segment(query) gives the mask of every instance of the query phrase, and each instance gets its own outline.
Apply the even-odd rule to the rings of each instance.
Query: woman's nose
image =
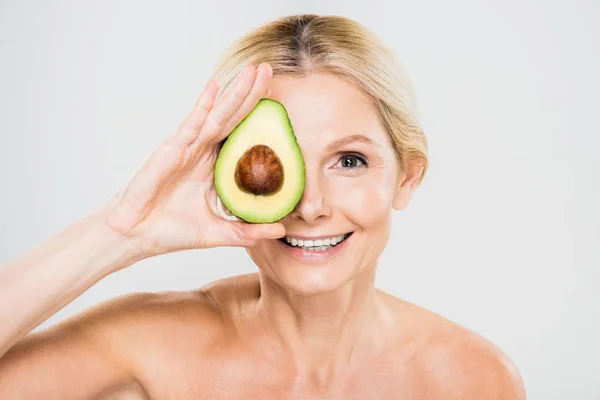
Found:
[[[291,217],[296,219],[300,219],[309,224],[313,224],[328,218],[331,214],[331,208],[327,200],[325,183],[322,177],[316,174],[309,175],[307,170],[307,173],[304,190],[300,201],[292,212]]]

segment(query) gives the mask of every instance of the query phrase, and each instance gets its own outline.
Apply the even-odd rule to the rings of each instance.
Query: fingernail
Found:
[[[260,67],[267,72],[268,75],[272,75],[273,71],[273,70],[271,66],[268,62],[265,62],[261,63]]]
[[[265,95],[265,97],[269,97],[271,94],[271,89],[269,88],[267,88]]]

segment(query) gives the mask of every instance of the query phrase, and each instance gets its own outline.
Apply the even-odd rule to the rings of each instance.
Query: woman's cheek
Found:
[[[388,186],[370,176],[365,175],[361,177],[344,179],[337,182],[336,187],[332,192],[336,196],[334,204],[338,208],[347,216],[355,222],[364,228],[380,224],[389,217],[392,202],[391,193]]]

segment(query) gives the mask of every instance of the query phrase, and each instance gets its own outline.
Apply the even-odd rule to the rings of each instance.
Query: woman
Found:
[[[432,313],[374,289],[375,265],[389,237],[391,211],[405,208],[427,167],[425,138],[416,123],[409,88],[386,49],[368,30],[345,18],[304,15],[278,19],[249,33],[230,48],[185,121],[144,163],[124,189],[105,205],[7,266],[1,271],[0,399],[93,399],[127,391],[145,399],[523,399],[525,393],[517,371],[503,353],[484,339]],[[263,97],[269,97],[285,105],[306,163],[306,183],[302,198],[293,212],[277,223],[251,225],[219,216],[212,172],[221,142]],[[100,280],[143,259],[179,250],[208,248],[217,246],[243,246],[260,270],[257,274],[229,278],[194,291],[128,295],[105,303],[43,331],[26,334]],[[322,241],[320,250],[307,250],[308,241]]]

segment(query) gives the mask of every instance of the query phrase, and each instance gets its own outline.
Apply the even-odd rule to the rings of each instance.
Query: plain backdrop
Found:
[[[600,178],[598,105],[600,58],[600,1],[448,1],[444,0],[394,1],[168,1],[2,1],[0,5],[0,264],[15,258],[105,202],[124,183],[155,146],[179,124],[199,94],[218,56],[231,41],[255,26],[284,15],[305,12],[343,15],[357,20],[376,32],[396,53],[409,74],[417,94],[422,125],[429,139],[430,170],[409,208],[394,215],[392,238],[380,261],[377,287],[427,308],[477,332],[501,347],[517,364],[531,399],[600,399],[600,270]],[[41,326],[47,326],[102,301],[127,292],[193,289],[221,277],[257,270],[243,250],[223,248],[172,254],[148,260],[104,279]]]

